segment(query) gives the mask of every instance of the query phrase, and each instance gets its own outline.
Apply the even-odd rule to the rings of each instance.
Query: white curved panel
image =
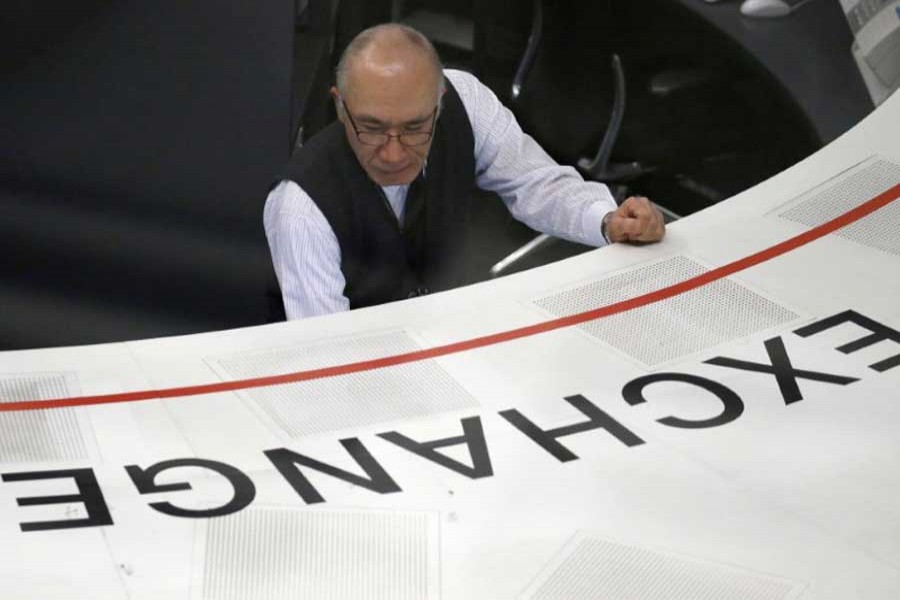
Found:
[[[392,305],[275,326],[91,347],[0,354],[3,396],[0,402],[0,588],[3,598],[139,598],[436,597],[445,598],[620,597],[897,598],[900,593],[900,261],[897,250],[900,197],[900,96],[895,95],[854,130],[785,173],[673,226],[663,244],[641,247],[612,247],[497,281]]]

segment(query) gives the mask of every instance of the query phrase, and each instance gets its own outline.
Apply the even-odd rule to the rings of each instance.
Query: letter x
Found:
[[[714,365],[774,375],[786,405],[803,399],[797,380],[799,378],[840,385],[845,385],[858,381],[858,378],[798,369],[794,369],[791,362],[781,337],[775,337],[764,342],[771,364],[753,362],[726,357],[718,357],[710,359],[704,362]]]

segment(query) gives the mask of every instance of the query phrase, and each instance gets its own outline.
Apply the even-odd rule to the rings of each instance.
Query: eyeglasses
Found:
[[[438,111],[438,104],[434,108],[431,121],[431,129],[428,131],[422,131],[404,132],[397,134],[391,134],[383,132],[369,131],[360,131],[355,122],[343,98],[341,98],[341,103],[345,112],[349,119],[357,138],[361,144],[371,146],[382,146],[388,144],[391,138],[396,138],[401,145],[409,147],[421,146],[427,144],[431,139],[433,135]]]

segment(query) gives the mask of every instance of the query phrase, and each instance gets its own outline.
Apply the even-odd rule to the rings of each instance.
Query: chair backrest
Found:
[[[524,128],[536,138],[549,153],[562,162],[574,165],[581,156],[594,154],[606,128],[614,96],[611,84],[609,61],[613,51],[611,32],[612,17],[610,0],[588,2],[539,0],[534,4],[533,15],[541,8],[539,23],[533,23],[533,29],[529,39],[538,43],[525,49],[524,63],[532,55],[532,66],[516,78],[518,93],[512,106]],[[541,28],[534,32],[535,24]]]

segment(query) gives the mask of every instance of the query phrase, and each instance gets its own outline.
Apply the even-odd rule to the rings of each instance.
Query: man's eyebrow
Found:
[[[355,116],[357,122],[368,126],[388,128],[391,125],[373,116],[364,114]],[[401,127],[406,127],[424,124],[432,118],[432,114],[430,112],[429,114],[418,117],[400,124],[398,125]]]
[[[369,125],[378,126],[386,126],[387,124],[379,119],[373,116],[363,114],[361,115],[356,115],[356,121]]]
[[[428,114],[428,115],[413,119],[404,123],[405,126],[420,125],[425,123],[431,120],[433,114]]]

